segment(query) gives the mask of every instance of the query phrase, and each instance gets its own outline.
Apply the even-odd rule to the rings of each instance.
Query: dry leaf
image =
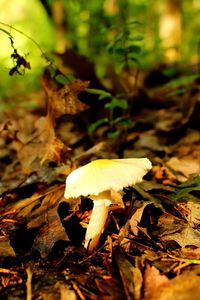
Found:
[[[63,196],[63,188],[58,188],[57,190],[53,190],[52,192],[47,194],[43,200],[40,206],[33,211],[31,215],[32,219],[27,223],[27,228],[31,228],[38,227],[43,225],[36,237],[33,245],[33,249],[37,249],[40,253],[42,257],[46,257],[51,251],[55,243],[59,240],[69,240],[64,228],[60,220],[57,210],[58,203],[62,200]]]
[[[161,237],[161,240],[165,241],[169,241],[172,240],[177,242],[180,246],[184,248],[186,246],[193,246],[200,247],[200,233],[198,230],[194,229],[188,224],[183,226],[181,231],[180,232],[176,232],[172,234],[166,235]]]
[[[167,163],[167,167],[168,165],[169,167],[177,172],[178,172],[182,173],[187,179],[190,175],[195,174],[199,174],[200,172],[200,165],[199,158],[195,159],[188,159],[184,158],[180,159],[176,157],[172,157]]]
[[[154,266],[150,266],[148,264],[144,274],[144,298],[145,300],[149,300],[154,299],[153,295],[157,292],[158,289],[167,283],[168,283],[169,279],[164,275],[161,275],[158,269],[157,270]]]
[[[138,224],[140,223],[144,210],[147,205],[152,204],[149,202],[143,203],[141,207],[137,209],[128,222],[129,222],[131,231],[136,237],[138,234]]]
[[[122,281],[124,288],[125,293],[128,300],[135,299],[137,299],[136,300],[141,298],[141,289],[143,280],[142,279],[142,275],[140,269],[137,268],[132,265],[120,251],[116,251],[115,256],[119,271]]]
[[[6,237],[0,237],[0,258],[10,256],[14,256],[12,257],[16,256],[14,251],[10,244],[10,240]]]
[[[188,206],[189,212],[187,216],[187,219],[191,226],[198,225],[200,224],[200,202],[196,202],[188,201],[186,204],[187,208]]]
[[[83,81],[79,79],[77,79],[67,84],[62,87],[56,86],[55,82],[51,81],[50,73],[48,69],[46,69],[42,79],[42,85],[47,95],[48,105],[48,111],[50,111],[52,115],[56,118],[60,117],[61,115],[68,114],[73,115],[79,113],[84,110],[88,108],[89,107],[78,99],[78,94],[86,89],[89,85],[89,81]]]
[[[186,272],[170,280],[164,275],[161,275],[159,271],[153,267],[149,267],[145,272],[144,279],[144,287],[145,295],[144,300],[170,300],[174,299],[179,300],[199,300],[200,290],[200,277],[194,273],[190,272]]]
[[[54,216],[48,217],[48,220],[38,233],[34,241],[33,247],[33,250],[37,250],[39,251],[42,258],[43,258],[47,257],[50,252],[51,252],[52,248],[57,241],[62,240],[67,241],[69,240],[67,235],[62,225],[58,215],[55,212]]]

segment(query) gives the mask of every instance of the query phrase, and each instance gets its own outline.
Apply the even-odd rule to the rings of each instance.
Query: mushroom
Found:
[[[64,195],[66,199],[73,198],[80,198],[80,196],[86,196],[93,200],[93,208],[89,223],[86,232],[84,248],[87,248],[90,253],[97,247],[101,234],[103,233],[108,214],[110,204],[115,203],[115,197],[113,197],[113,191],[117,192],[121,190],[125,187],[129,186],[141,181],[144,175],[151,169],[152,165],[148,158],[126,158],[124,159],[98,159],[76,169],[69,174],[66,180],[65,194]]]

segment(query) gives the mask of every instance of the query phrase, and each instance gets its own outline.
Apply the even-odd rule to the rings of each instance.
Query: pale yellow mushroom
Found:
[[[101,159],[95,160],[71,172],[68,176],[66,180],[65,194],[64,195],[66,199],[73,198],[78,198],[82,196],[88,197],[92,200],[94,205],[88,226],[86,232],[84,247],[90,252],[97,248],[100,237],[104,230],[110,204],[114,203],[115,199],[112,195],[112,191],[119,191],[138,182],[142,181],[143,176],[151,169],[152,165],[148,158],[127,158],[125,159]]]

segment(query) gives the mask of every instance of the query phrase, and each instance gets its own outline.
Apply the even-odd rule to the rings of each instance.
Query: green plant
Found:
[[[116,73],[120,73],[123,69],[130,71],[131,68],[139,65],[139,61],[138,56],[140,54],[141,50],[140,42],[143,40],[143,35],[139,34],[133,34],[133,32],[137,26],[141,25],[141,23],[137,21],[131,21],[133,22],[124,23],[119,31],[116,31],[116,33],[114,36],[113,40],[108,44],[107,49],[110,54],[113,55],[115,62],[115,67]],[[113,26],[112,30],[115,30],[115,27]]]
[[[196,191],[200,192],[200,175],[197,175],[197,176],[179,185],[176,192],[174,193],[172,198],[173,198],[174,201],[177,201],[181,199],[183,200],[187,195],[189,193]]]
[[[121,98],[120,95],[116,96],[114,96],[110,93],[103,90],[97,89],[89,89],[88,87],[87,92],[88,92],[92,94],[96,94],[97,95],[99,100],[107,100],[104,105],[104,106],[108,113],[108,117],[104,117],[99,119],[88,127],[88,133],[92,136],[97,129],[101,126],[105,125],[108,126],[107,137],[115,139],[115,138],[119,137],[120,133],[124,130],[126,130],[132,126],[132,122],[130,118],[126,115],[126,111],[128,110],[128,100]],[[117,109],[119,111],[118,116],[116,113]]]

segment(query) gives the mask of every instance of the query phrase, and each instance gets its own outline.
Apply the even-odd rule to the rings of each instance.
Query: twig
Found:
[[[26,300],[32,300],[32,276],[33,274],[29,266],[26,270],[27,275],[26,288]]]
[[[25,33],[20,30],[16,28],[11,25],[7,24],[3,22],[0,22],[0,25],[10,28],[10,30],[13,30],[19,33],[24,36],[28,39],[33,42],[40,51],[42,55],[45,59],[45,60],[49,62],[50,60],[43,50],[42,49],[40,45],[31,37]]]

